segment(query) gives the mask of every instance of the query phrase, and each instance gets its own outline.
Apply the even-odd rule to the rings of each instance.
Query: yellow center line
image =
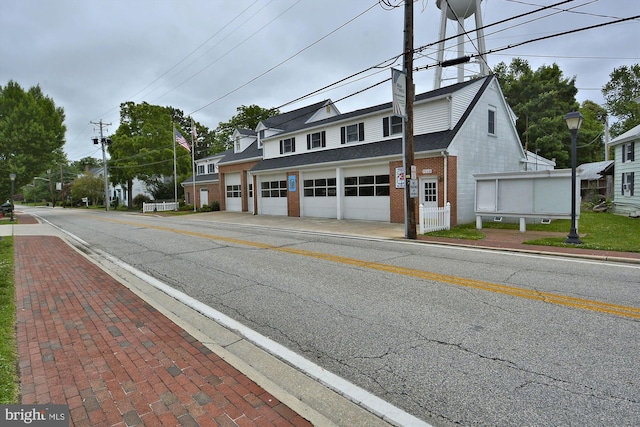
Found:
[[[101,219],[111,222],[169,232],[225,242],[233,244],[271,250],[295,255],[304,256],[344,264],[433,281],[493,292],[501,294],[559,305],[628,317],[640,320],[640,308],[633,307],[545,292],[465,278],[392,265],[366,261],[358,259],[288,247],[280,247],[268,244],[233,238],[160,226],[156,226],[128,221],[111,219]]]

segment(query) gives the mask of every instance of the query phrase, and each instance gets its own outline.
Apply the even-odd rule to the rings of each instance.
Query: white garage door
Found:
[[[390,182],[389,169],[388,165],[381,165],[381,166],[344,169],[343,173],[344,179],[343,199],[344,210],[343,214],[345,219],[371,220],[390,222]]]
[[[302,194],[301,209],[301,216],[306,217],[337,218],[337,187],[335,170],[330,171],[316,172],[308,172],[301,175],[301,190]]]
[[[272,175],[259,177],[259,188],[257,194],[259,198],[258,205],[258,214],[270,215],[288,216],[287,203],[287,181],[286,177],[283,173],[282,175]]]
[[[241,178],[240,173],[225,174],[225,192],[226,210],[233,212],[242,212],[242,198]]]

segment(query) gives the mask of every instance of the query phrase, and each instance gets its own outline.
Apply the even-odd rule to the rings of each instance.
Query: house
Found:
[[[185,203],[190,205],[194,203],[199,208],[209,204],[214,201],[220,202],[220,191],[219,174],[217,165],[219,161],[233,150],[229,150],[212,156],[209,156],[195,161],[196,170],[195,184],[192,176],[181,183],[184,190]]]
[[[610,180],[604,171],[611,167],[615,163],[611,160],[605,161],[586,163],[578,166],[577,170],[579,174],[580,182],[580,195],[583,200],[590,200],[595,197],[602,196],[606,198],[612,198],[613,192]]]
[[[640,124],[630,130],[615,138],[609,143],[614,152],[613,207],[613,211],[618,214],[634,216],[640,215],[640,194],[636,192],[634,186],[635,172],[640,172],[640,161],[635,160],[635,154],[640,148]]]
[[[108,182],[109,200],[112,202],[117,199],[119,205],[128,205],[129,199],[129,195],[126,187],[119,184],[114,185],[110,182]],[[132,201],[137,195],[141,194],[146,196],[153,200],[153,196],[149,191],[145,182],[135,178],[132,182]],[[104,177],[104,169],[101,167],[97,167],[86,170],[86,172],[97,177]]]
[[[303,108],[272,117],[260,123],[255,130],[238,130],[233,134],[234,148],[217,163],[221,198],[220,203],[223,210],[249,212],[256,214],[371,220],[404,223],[404,200],[402,119],[394,117],[391,102],[341,114],[329,99]],[[527,168],[527,157],[517,134],[514,115],[505,100],[495,76],[486,76],[417,95],[414,102],[414,140],[415,174],[419,184],[419,204],[441,207],[451,202],[452,224],[474,222],[475,173],[523,171]]]

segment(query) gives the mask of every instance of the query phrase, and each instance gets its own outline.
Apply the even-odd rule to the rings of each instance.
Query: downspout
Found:
[[[444,169],[444,176],[443,180],[444,190],[444,201],[443,206],[446,206],[448,201],[447,199],[448,189],[448,153],[446,150],[441,152],[442,157],[443,155]]]
[[[453,127],[453,107],[452,96],[448,94],[447,98],[448,104],[448,130],[451,130]]]

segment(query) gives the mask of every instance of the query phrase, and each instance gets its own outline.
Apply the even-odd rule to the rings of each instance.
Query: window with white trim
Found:
[[[488,112],[487,132],[491,135],[496,135],[496,111],[495,107],[489,107]]]
[[[212,163],[208,164],[208,173],[211,174],[215,173],[215,163]]]
[[[197,165],[197,175],[204,175],[205,173],[205,166],[203,165]]]
[[[392,116],[388,117],[383,117],[383,136],[387,136],[391,135],[400,134],[402,133],[403,125],[403,118],[398,116]]]
[[[287,197],[287,180],[280,180],[282,181],[277,181],[261,182],[261,196],[265,198],[272,197]]]
[[[622,195],[625,196],[629,197],[634,195],[634,172],[625,172],[627,173],[622,173]]]
[[[319,179],[314,179],[304,180],[303,184],[305,197],[334,197],[337,195],[336,184],[336,178],[321,178]]]
[[[627,162],[631,162],[634,161],[634,142],[630,142],[632,143],[623,144],[622,147],[622,161],[623,163]]]
[[[390,196],[390,182],[389,175],[368,175],[366,176],[361,176],[345,177],[344,182],[345,187],[344,194],[346,196]]]
[[[241,150],[241,141],[239,136],[236,136],[235,141],[235,152],[240,152]]]
[[[226,194],[228,198],[240,198],[241,196],[241,185],[237,184],[239,185],[227,185],[226,188]]]

